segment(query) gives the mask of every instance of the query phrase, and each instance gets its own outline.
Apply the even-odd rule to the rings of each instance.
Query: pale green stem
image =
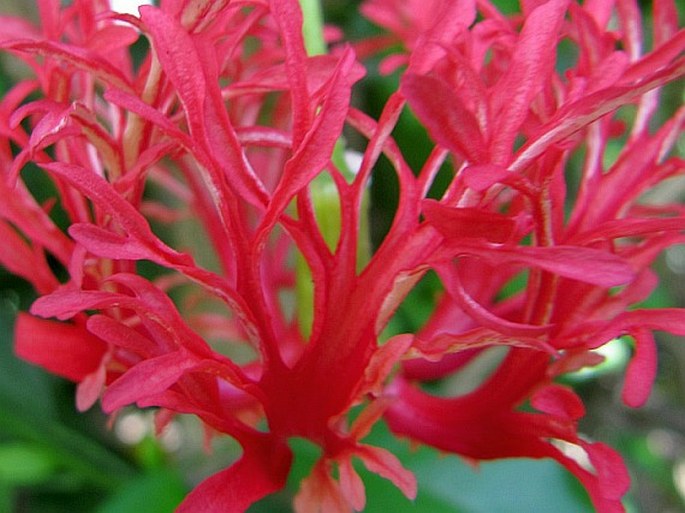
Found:
[[[323,35],[323,30],[324,26],[323,19],[323,15],[320,0],[300,0],[300,3],[303,15],[303,35],[307,52],[310,56],[326,54],[327,50]]]
[[[324,239],[331,251],[335,250],[341,232],[341,211],[339,194],[333,180],[329,174],[322,173],[310,183],[309,188],[318,225]],[[296,263],[296,306],[298,322],[302,335],[306,338],[310,337],[313,320],[314,292],[313,278],[310,270],[303,256],[299,254]],[[308,56],[327,54],[327,49],[323,34],[324,23],[320,0],[299,0],[303,14],[303,36]],[[369,258],[370,252],[368,221],[362,213],[359,237],[358,266],[365,265]],[[353,179],[354,173],[347,165],[345,161],[346,144],[344,138],[340,137],[334,148],[331,160],[347,179]],[[368,203],[365,197],[362,207],[365,211]]]

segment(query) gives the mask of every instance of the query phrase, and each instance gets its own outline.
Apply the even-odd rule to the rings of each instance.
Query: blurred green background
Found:
[[[74,386],[16,359],[12,351],[12,330],[16,312],[28,308],[35,296],[26,283],[0,268],[0,513],[171,513],[191,487],[203,478],[233,462],[240,451],[230,440],[215,439],[212,455],[203,450],[203,431],[193,418],[176,419],[161,441],[152,436],[152,412],[127,411],[111,422],[95,409],[80,415],[74,408]],[[626,344],[613,344],[603,370],[579,376],[574,384],[588,405],[588,414],[581,424],[582,433],[615,446],[626,457],[633,479],[633,487],[625,502],[629,513],[677,513],[685,510],[685,346],[682,339],[660,335],[660,373],[649,404],[639,410],[630,410],[621,403],[619,396],[622,372],[629,354]],[[412,504],[390,483],[360,467],[367,489],[367,512],[468,513],[582,513],[592,510],[583,491],[572,476],[553,461],[513,460],[482,464],[477,470],[457,458],[395,440],[381,423],[373,432],[368,442],[392,449],[419,478],[419,496]],[[685,246],[669,250],[657,263],[664,284],[648,302],[653,306],[685,305]],[[250,513],[288,512],[298,483],[317,459],[316,448],[303,441],[293,441],[297,459],[287,489],[250,508]],[[373,237],[377,243],[391,221],[397,184],[391,171],[381,167],[374,176],[371,212]],[[326,21],[341,26],[352,40],[376,33],[377,29],[355,13],[358,1],[323,0]],[[372,64],[368,76],[356,91],[355,103],[374,117],[379,113],[385,99],[397,84],[397,76],[380,77]],[[407,113],[394,134],[401,148],[413,148],[405,155],[412,167],[419,167],[430,149],[426,135]],[[409,298],[395,318],[403,329],[415,328],[435,288],[429,283]],[[33,2],[0,0],[0,13],[22,11],[31,16]],[[671,111],[682,103],[682,82],[667,89],[664,109]],[[0,92],[4,93],[11,82],[5,60],[0,60]],[[507,12],[518,8],[516,0],[494,1]]]

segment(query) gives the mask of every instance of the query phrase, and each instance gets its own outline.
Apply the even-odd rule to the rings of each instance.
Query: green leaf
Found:
[[[95,513],[129,513],[134,512],[157,513],[172,513],[185,496],[187,492],[185,485],[177,474],[169,470],[162,470],[136,477],[128,481],[99,508]]]
[[[11,486],[28,485],[46,481],[55,473],[58,463],[51,453],[35,445],[17,442],[0,444],[0,483]]]
[[[458,506],[460,511],[467,513],[487,513],[495,511],[501,513],[547,513],[551,511],[558,513],[580,513],[592,510],[583,492],[576,486],[569,474],[556,463],[550,460],[536,460],[524,459],[506,460],[482,464],[479,469],[471,468],[455,457],[434,457],[433,461],[422,461],[415,466],[419,481],[419,490],[435,499],[440,499]]]
[[[419,491],[415,501],[410,501],[389,481],[360,467],[356,467],[365,484],[366,489],[367,501],[364,513],[373,513],[403,512],[412,513],[468,513],[462,509],[449,497],[445,497],[425,487],[420,475],[417,475],[419,482]]]
[[[12,292],[2,290],[0,297],[0,405],[2,405],[2,397],[24,407],[39,411],[44,418],[53,418],[56,412],[52,396],[52,391],[51,387],[55,380],[40,369],[20,360],[14,355],[12,339],[16,304],[19,300]],[[7,411],[4,407],[2,411]]]
[[[106,489],[114,488],[120,482],[133,475],[133,467],[101,442],[66,424],[58,422],[55,407],[58,402],[55,386],[58,382],[39,369],[20,361],[13,355],[11,342],[15,311],[11,302],[0,298],[0,413],[0,437],[29,446],[61,463],[61,467],[71,474],[77,476],[84,482]],[[73,408],[73,416],[79,416]]]
[[[424,513],[529,513],[583,513],[592,510],[586,494],[577,481],[563,467],[551,460],[513,459],[482,463],[477,468],[468,465],[461,459],[453,455],[446,455],[426,446],[412,451],[407,443],[396,439],[383,424],[378,424],[365,443],[385,447],[398,456],[405,466],[418,477],[418,494],[414,503],[410,502],[389,482],[364,470],[359,471],[367,487],[367,506],[364,513],[383,513],[389,511]]]
[[[12,505],[14,501],[14,495],[11,487],[1,482],[0,483],[0,511],[5,512],[12,511]]]

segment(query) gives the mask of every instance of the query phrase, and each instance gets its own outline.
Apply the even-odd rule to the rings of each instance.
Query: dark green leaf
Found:
[[[177,474],[168,470],[163,470],[143,475],[129,480],[98,509],[96,513],[130,513],[134,512],[157,513],[172,513],[185,496],[187,492],[186,488]]]

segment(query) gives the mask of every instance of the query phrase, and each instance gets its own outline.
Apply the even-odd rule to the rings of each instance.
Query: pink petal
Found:
[[[150,106],[135,95],[116,89],[111,88],[105,92],[104,98],[108,101],[140,116],[144,119],[151,122],[163,131],[168,136],[180,142],[190,149],[193,145],[190,137],[179,129],[163,114],[158,110]]]
[[[120,304],[121,300],[121,296],[111,292],[99,291],[89,291],[75,290],[71,288],[62,287],[50,294],[39,298],[31,305],[30,313],[43,317],[55,317],[61,320],[65,320],[75,316],[79,313],[91,309],[103,308]]]
[[[177,509],[176,513],[243,513],[251,505],[268,494],[278,491],[284,486],[293,456],[287,446],[267,439],[263,440],[256,439],[244,444],[244,455],[230,467],[204,480],[189,494]]]
[[[34,41],[20,40],[11,42],[0,42],[0,48],[4,48],[53,58],[72,65],[90,73],[101,80],[106,84],[128,92],[133,92],[133,88],[124,74],[112,64],[97,54],[86,51],[82,48],[48,40]]]
[[[92,335],[80,326],[42,319],[21,312],[17,318],[15,329],[15,350],[18,356],[30,362],[43,367],[53,373],[78,383],[98,368],[107,349],[107,345],[101,340]]]
[[[527,17],[536,9],[541,5],[547,2],[547,0],[522,0],[520,1],[523,14]]]
[[[554,450],[543,440],[551,436],[557,437],[563,434],[564,426],[556,418],[550,423],[545,421],[543,415],[513,412],[514,405],[524,400],[529,393],[531,385],[535,385],[536,377],[519,368],[506,370],[504,374],[500,368],[494,378],[495,382],[489,381],[483,387],[465,396],[450,398],[432,396],[404,382],[397,381],[393,392],[397,394],[397,399],[387,411],[385,417],[393,432],[430,445],[439,449],[478,460],[487,460],[511,457],[528,457],[537,458],[549,456]],[[518,354],[525,354],[530,352],[514,349]],[[533,370],[537,372],[541,367],[535,363]],[[529,358],[526,365],[532,365]],[[516,375],[506,375],[513,371]]]
[[[633,328],[643,328],[651,330],[659,330],[664,331],[681,336],[685,336],[685,309],[679,308],[662,308],[658,309],[639,309],[626,312],[620,315],[615,323],[628,332]]]
[[[366,499],[364,483],[354,468],[350,458],[345,458],[338,462],[340,488],[347,501],[357,511],[363,511],[366,503]]]
[[[312,115],[310,101],[310,93],[307,83],[306,64],[307,56],[302,31],[303,20],[300,6],[298,0],[270,0],[270,9],[281,31],[286,59],[286,72],[290,86],[290,92],[293,114],[293,139],[295,147],[299,146],[306,134],[310,125]]]
[[[31,283],[39,292],[46,293],[56,289],[59,283],[50,269],[45,259],[41,257],[41,252],[33,250],[21,236],[5,222],[0,219],[0,253],[0,264],[13,274],[22,277]]]
[[[473,208],[461,208],[446,206],[435,200],[428,199],[423,201],[423,212],[427,221],[437,229],[445,238],[481,238],[493,242],[502,243],[511,238],[517,226],[516,220],[508,216],[483,209]]]
[[[653,3],[654,33],[655,47],[657,47],[671,39],[678,29],[678,10],[674,0],[663,0]]]
[[[58,39],[60,36],[61,3],[57,0],[37,0],[36,4],[37,4],[44,36],[48,38],[53,38]]]
[[[379,394],[385,382],[393,368],[410,347],[413,341],[413,336],[406,334],[393,337],[377,348],[371,357],[366,367],[364,374],[364,378],[359,391],[355,396],[364,395],[368,393]]]
[[[30,39],[37,40],[41,38],[41,35],[31,23],[24,19],[12,16],[0,16],[0,42],[21,39]]]
[[[114,52],[122,49],[126,49],[138,39],[139,35],[138,31],[130,27],[121,25],[110,25],[102,27],[98,30],[89,43],[89,48],[99,55],[106,55],[110,52]]]
[[[103,211],[111,214],[125,232],[127,239],[131,241],[124,244],[124,240],[114,235],[105,235],[102,229],[95,227],[88,229],[81,227],[75,229],[76,233],[85,235],[84,239],[86,243],[92,243],[89,249],[96,251],[100,248],[105,254],[95,253],[108,258],[107,250],[121,251],[124,256],[127,250],[134,250],[129,254],[149,259],[162,265],[192,265],[192,258],[187,255],[179,253],[162,243],[153,233],[147,221],[134,206],[127,201],[106,181],[94,173],[79,166],[57,162],[41,165],[47,170],[59,176],[71,184],[88,197]],[[124,247],[117,248],[117,239]]]
[[[140,399],[159,394],[175,384],[185,373],[198,365],[198,361],[194,359],[185,351],[178,351],[142,361],[134,366],[109,386],[103,397],[102,404],[103,410],[108,413],[115,411],[126,405],[134,403]]]
[[[212,62],[212,51],[202,39],[194,39],[169,15],[155,7],[143,6],[140,10],[142,18],[151,34],[156,53],[165,72],[177,91],[184,108],[191,132],[197,144],[197,157],[207,161],[205,165],[212,174],[215,187],[222,193],[226,187],[233,187],[237,195],[244,198],[257,207],[262,207],[268,202],[268,194],[250,166],[241,148],[225,108],[219,87],[219,80],[216,62]],[[226,181],[226,176],[231,176],[232,180]]]
[[[528,115],[531,102],[549,80],[549,75],[554,71],[556,46],[560,28],[570,0],[551,0],[536,8],[527,18],[504,77],[498,81],[492,94],[493,102],[492,109],[495,116],[494,135],[490,147],[490,157],[493,163],[504,164],[509,160],[515,138],[521,125]]]
[[[86,325],[88,330],[101,339],[114,346],[130,351],[143,357],[150,357],[155,354],[159,349],[155,343],[134,329],[122,323],[104,315],[100,315],[96,314],[89,317]]]
[[[364,408],[351,425],[350,432],[350,436],[356,440],[362,439],[369,434],[376,423],[382,416],[385,410],[392,401],[392,398],[387,396],[383,396],[371,401],[369,405]],[[402,337],[402,335],[398,335],[398,337]]]
[[[445,48],[449,48],[453,41],[458,40],[459,34],[473,24],[477,14],[475,0],[448,0],[438,2],[432,7],[426,6],[426,9],[434,10],[434,15],[429,19],[432,24],[418,39],[413,49],[409,69],[413,72],[420,74],[428,73],[445,53]]]
[[[29,142],[16,157],[12,163],[8,178],[8,182],[13,185],[16,181],[20,172],[24,166],[30,159],[35,158],[35,153],[42,150],[60,140],[80,133],[79,128],[70,123],[71,109],[55,109],[54,105],[49,105],[53,108],[47,111],[36,124],[31,132]],[[32,107],[36,103],[40,103],[42,108],[47,102],[42,102],[38,101],[28,105],[27,107]],[[23,114],[25,110],[21,109],[16,112]]]
[[[4,180],[0,179],[0,195],[3,199],[0,203],[0,216],[10,222],[32,242],[34,246],[42,246],[53,254],[65,267],[70,261],[74,247],[74,243],[55,224],[43,208],[33,197],[27,188],[19,183],[12,190]]]
[[[405,298],[425,274],[427,270],[426,268],[420,268],[414,270],[399,272],[395,277],[390,291],[384,299],[376,320],[375,331],[378,335],[382,331],[390,320],[392,316]]]
[[[472,255],[481,257],[491,265],[496,266],[517,263],[533,267],[537,267],[558,275],[580,281],[606,287],[616,286],[628,283],[635,277],[635,273],[627,262],[622,258],[611,253],[590,248],[571,246],[530,247],[526,246],[513,247],[489,245],[484,244],[480,246],[464,242],[444,244],[444,254],[436,253],[436,258],[444,259],[445,254],[449,254],[453,251],[459,254]]]
[[[273,195],[266,218],[262,223],[262,236],[273,225],[292,198],[329,164],[333,149],[341,134],[343,125],[348,112],[351,89],[351,84],[346,76],[355,63],[354,53],[348,47],[341,57],[337,67],[330,81],[327,94],[319,112],[308,132],[292,157],[286,162],[282,177]]]
[[[213,354],[205,341],[188,327],[169,296],[149,281],[135,274],[119,273],[110,277],[109,281],[125,286],[135,294],[135,299],[127,296],[122,296],[123,300],[140,315],[144,325],[151,334],[158,333],[158,340],[165,340],[169,347],[183,346],[194,354],[203,357],[217,357],[218,355]]]
[[[625,404],[635,408],[643,406],[648,401],[657,372],[657,348],[655,342],[654,337],[650,331],[645,329],[635,329],[631,334],[635,341],[635,352],[626,370],[625,381],[622,393],[622,398]]]
[[[290,86],[286,72],[286,64],[276,64],[276,65],[260,70],[246,80],[233,83],[224,89],[224,95],[229,98],[242,94],[252,94],[287,90]],[[306,63],[307,68],[306,75],[310,91],[315,92],[325,87],[326,83],[334,73],[338,63],[338,58],[334,55],[318,55],[309,57]],[[348,75],[350,82],[355,83],[365,75],[365,69],[360,63],[355,62]]]
[[[527,336],[504,334],[501,325],[498,330],[482,327],[474,328],[462,333],[441,333],[427,339],[418,336],[414,344],[416,350],[420,352],[421,356],[432,361],[439,361],[446,355],[475,349],[491,347],[500,345],[533,349],[540,351],[545,351],[553,355],[557,351],[543,339]],[[506,327],[504,331],[510,331]]]
[[[493,164],[471,165],[464,169],[461,176],[467,186],[479,192],[486,190],[493,185],[497,183],[502,182],[509,177],[514,175],[507,170],[507,168]]]
[[[384,449],[367,445],[359,445],[355,452],[369,470],[389,480],[403,492],[406,497],[412,500],[416,498],[417,490],[417,483],[414,474],[404,468],[398,458],[388,451]]]
[[[575,421],[585,415],[585,408],[581,400],[572,389],[559,385],[553,384],[545,387],[535,392],[531,398],[531,404],[536,410],[562,418],[562,419]]]
[[[78,242],[86,248],[92,253],[96,255],[115,260],[134,260],[151,259],[150,250],[146,247],[136,240],[126,236],[118,234],[91,224],[79,223],[70,226],[68,230],[69,234]]]
[[[630,487],[630,477],[621,456],[613,449],[602,443],[590,443],[583,445],[595,470],[596,474],[601,485],[601,491],[603,498],[617,500],[627,493]]]
[[[632,60],[638,58],[642,51],[642,14],[636,1],[619,1],[617,4],[617,15],[622,35],[621,40]]]
[[[339,485],[330,475],[327,460],[322,459],[315,466],[311,474],[301,482],[300,489],[294,499],[293,504],[295,513],[320,513],[324,511],[327,513],[350,513],[350,506]]]
[[[436,142],[471,163],[481,163],[486,162],[488,157],[484,140],[477,120],[473,113],[463,104],[454,92],[452,87],[442,80],[431,76],[424,76],[408,73],[403,76],[401,90],[420,121],[425,125],[431,136]]]
[[[550,331],[550,325],[535,325],[513,322],[499,317],[481,305],[472,297],[467,292],[459,279],[454,279],[449,281],[446,285],[448,291],[456,301],[460,308],[482,326],[512,337],[533,337],[542,335]]]
[[[538,129],[517,153],[515,159],[509,166],[510,171],[521,171],[550,147],[576,132],[584,128],[601,117],[632,101],[651,90],[680,77],[685,73],[685,61],[677,61],[656,72],[649,68],[650,74],[642,76],[643,80],[636,84],[624,86],[618,85],[595,92],[559,109],[553,118]]]
[[[606,221],[595,227],[590,228],[575,236],[567,240],[566,242],[582,245],[592,243],[597,241],[614,239],[624,237],[647,236],[666,231],[680,231],[685,230],[685,218],[681,217],[675,217],[671,218],[641,219],[624,218]]]
[[[685,110],[679,112],[661,127],[655,135],[650,137],[646,133],[641,135],[633,144],[627,146],[622,152],[621,156],[608,172],[603,174],[592,191],[596,197],[602,198],[601,201],[589,202],[583,220],[584,225],[594,227],[601,223],[623,216],[622,212],[653,184],[656,176],[660,176],[659,163],[664,151],[668,151],[674,133],[680,133],[685,122]]]
[[[94,405],[104,388],[107,374],[107,370],[105,365],[100,365],[95,371],[84,377],[82,381],[78,384],[76,392],[76,404],[78,411],[83,412],[87,410]]]
[[[218,16],[225,8],[229,4],[230,0],[191,0],[189,1],[181,2],[172,12],[179,14],[184,27],[191,32],[200,32],[204,30],[217,19]]]
[[[402,66],[407,64],[409,60],[408,56],[404,54],[394,54],[383,58],[379,64],[379,72],[381,76],[386,76],[392,74],[396,70]]]
[[[573,458],[560,452],[551,452],[550,456],[556,459],[578,478],[585,488],[589,495],[595,510],[599,513],[625,513],[621,499],[628,490],[630,485],[630,477],[620,455],[606,445],[598,443],[588,443],[581,440],[574,440],[573,443],[582,447],[588,456],[594,469],[594,473],[587,469]]]
[[[612,11],[616,0],[586,0],[583,4],[583,9],[587,11],[593,18],[598,26],[603,29],[609,21],[612,15]]]

